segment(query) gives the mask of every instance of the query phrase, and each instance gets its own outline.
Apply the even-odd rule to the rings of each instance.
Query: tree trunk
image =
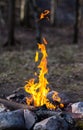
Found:
[[[80,0],[76,0],[75,10],[76,12],[75,20],[74,31],[74,36],[73,43],[78,43],[78,39],[79,31],[79,26],[81,17],[80,6]]]
[[[32,10],[34,19],[34,23],[36,31],[36,39],[37,43],[41,43],[41,22],[39,22],[39,14],[38,7],[36,1],[37,0],[30,0],[31,10]]]
[[[51,0],[51,8],[50,19],[51,25],[55,25],[56,17],[56,15],[55,17],[56,13],[57,1],[55,0]]]
[[[21,4],[20,17],[20,21],[22,25],[26,25],[26,26],[30,27],[30,16],[31,18],[30,14],[31,10],[30,9],[30,1],[28,0],[21,0]]]
[[[8,33],[8,45],[14,45],[15,43],[14,38],[15,24],[15,0],[9,0],[9,2],[8,0],[9,4],[8,2],[9,6],[8,19],[8,30],[9,28]]]
[[[25,4],[24,13],[24,21],[25,25],[30,26],[30,16],[31,18],[30,14],[31,10],[30,9],[30,5],[29,0],[26,0]]]
[[[25,0],[21,0],[20,3],[20,21],[22,22],[24,19],[24,12]]]

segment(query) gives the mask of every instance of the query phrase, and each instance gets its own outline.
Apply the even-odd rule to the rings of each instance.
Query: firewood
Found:
[[[38,118],[42,119],[40,118],[47,118],[55,115],[56,116],[60,115],[62,112],[58,112],[50,110],[40,110],[42,109],[35,111],[35,112],[38,117]]]
[[[39,109],[41,110],[36,110],[35,112],[37,116],[41,119],[42,118],[47,118],[53,116],[60,116],[58,115],[62,116],[62,117],[66,115],[70,115],[72,119],[76,120],[74,121],[79,121],[77,120],[83,119],[83,115],[79,113],[75,113],[62,111],[61,112],[59,111],[45,110]]]
[[[37,109],[33,106],[30,106],[23,104],[18,103],[4,99],[1,99],[0,97],[0,103],[5,104],[3,105],[7,107],[11,110],[24,109],[34,110]]]

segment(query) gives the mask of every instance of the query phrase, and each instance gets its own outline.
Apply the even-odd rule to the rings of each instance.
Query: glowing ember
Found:
[[[52,97],[53,98],[53,102],[54,101],[60,102],[61,99],[60,98],[58,95],[58,92],[55,91]]]
[[[27,98],[27,103],[28,105],[35,104],[33,105],[38,107],[39,106],[46,105],[47,108],[52,109],[56,109],[56,105],[55,107],[52,103],[51,104],[47,98],[47,95],[50,89],[48,87],[47,89],[48,82],[46,78],[45,79],[45,75],[48,73],[47,64],[47,55],[48,57],[46,50],[46,46],[44,46],[48,43],[47,42],[45,38],[43,38],[43,42],[42,44],[38,44],[38,48],[40,51],[42,55],[42,57],[39,65],[38,66],[39,71],[40,69],[39,76],[35,71],[35,75],[37,76],[38,75],[38,82],[35,82],[35,79],[30,79],[24,87],[26,92],[28,92],[31,96],[29,99],[27,96],[26,100]],[[53,98],[54,101],[56,101],[60,102],[60,97],[59,99],[58,94],[59,93],[55,92],[52,98]],[[35,62],[38,62],[39,58],[39,53],[37,50],[35,58]]]
[[[42,14],[41,12],[40,19],[40,20],[46,18],[49,20],[50,19],[46,16],[51,12],[49,10],[45,10]]]

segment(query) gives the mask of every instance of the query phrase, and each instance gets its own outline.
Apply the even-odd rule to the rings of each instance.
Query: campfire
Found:
[[[49,83],[46,77],[46,75],[48,72],[47,63],[47,59],[48,55],[46,49],[46,47],[48,43],[45,38],[43,38],[42,43],[38,43],[38,50],[36,51],[35,62],[39,65],[37,66],[38,70],[38,71],[34,73],[35,78],[33,78],[28,81],[26,81],[26,85],[24,86],[24,90],[28,93],[27,95],[29,96],[25,97],[24,95],[19,95],[16,93],[13,94],[7,97],[7,99],[1,99],[0,97],[0,129],[2,130],[7,129],[11,129],[34,130],[80,130],[78,129],[83,130],[83,102],[73,103],[72,103],[66,95],[67,94],[62,93],[58,93],[57,91],[50,90]],[[49,14],[49,11],[45,9],[44,13],[41,14],[40,19],[47,18],[47,14]],[[21,99],[21,103],[20,101]]]
[[[45,38],[43,38],[43,42],[41,45],[39,42],[38,46],[38,50],[39,48],[41,55],[42,53],[42,57],[40,62],[37,68],[39,69],[39,75],[35,72],[36,77],[37,75],[37,79],[30,79],[24,87],[26,92],[28,92],[31,96],[28,98],[27,96],[26,101],[28,105],[29,105],[33,104],[35,107],[39,107],[45,105],[46,105],[47,108],[53,110],[51,109],[56,109],[57,107],[57,106],[52,104],[47,97],[48,94],[50,90],[48,86],[47,88],[47,86],[49,83],[45,77],[45,76],[48,72],[47,65],[47,55],[48,57],[46,50],[46,48],[47,42]],[[60,97],[58,96],[58,92],[54,92],[54,94],[52,96],[53,101],[60,103],[61,101]],[[35,62],[38,62],[39,60],[39,51],[37,51],[36,54],[35,58]],[[64,105],[62,104],[59,105],[62,107],[64,107]],[[38,82],[35,81],[37,80]]]

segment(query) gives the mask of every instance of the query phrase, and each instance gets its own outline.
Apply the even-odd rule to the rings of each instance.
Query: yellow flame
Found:
[[[36,51],[35,62],[39,61],[38,60],[39,55],[38,51]]]
[[[42,55],[42,56],[39,66],[38,64],[38,68],[40,71],[38,77],[38,82],[35,82],[35,79],[30,79],[24,87],[26,92],[29,92],[27,93],[31,94],[32,97],[30,98],[27,97],[27,104],[30,105],[33,103],[35,107],[36,106],[41,106],[45,104],[47,108],[52,109],[56,109],[56,105],[55,107],[52,103],[51,104],[47,98],[47,95],[50,90],[51,89],[47,88],[48,82],[46,78],[45,79],[45,75],[48,73],[47,64],[47,55],[48,57],[46,50],[46,46],[45,46],[47,43],[46,39],[44,37],[43,40],[44,43],[40,44],[38,44],[38,48],[40,51]],[[53,100],[55,100],[60,101],[60,97],[59,99],[57,91],[53,96]],[[39,58],[38,52],[36,52],[35,61],[36,63],[39,59],[38,56]],[[36,75],[37,77],[37,72]]]
[[[45,11],[41,13],[40,16],[40,20],[45,18],[50,19],[46,16],[51,12],[48,10],[43,10]]]

